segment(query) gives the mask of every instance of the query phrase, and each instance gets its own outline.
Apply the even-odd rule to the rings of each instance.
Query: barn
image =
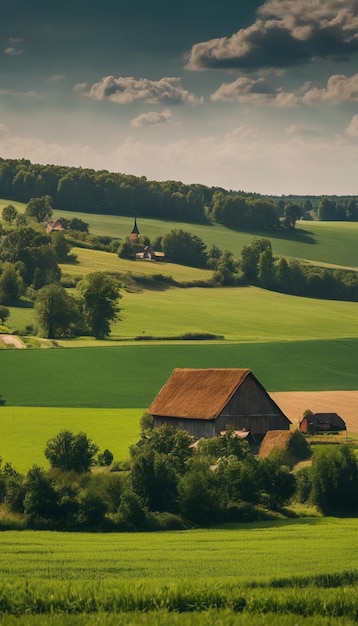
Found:
[[[247,431],[259,443],[268,430],[289,430],[291,422],[269,395],[251,371],[243,368],[210,368],[206,369],[176,368],[158,394],[148,409],[149,414],[153,416],[155,428],[167,424],[187,431],[196,438],[217,436],[228,428],[238,431]]]
[[[299,430],[305,433],[312,434],[326,432],[337,432],[346,430],[346,425],[343,419],[336,413],[329,413],[325,412],[319,413],[313,413],[307,412],[299,423]]]

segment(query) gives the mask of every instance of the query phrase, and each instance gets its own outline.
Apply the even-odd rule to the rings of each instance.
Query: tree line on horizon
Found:
[[[213,221],[235,229],[271,230],[280,227],[294,228],[296,220],[302,217],[308,219],[358,221],[358,202],[355,196],[330,197],[322,196],[264,196],[260,194],[229,190],[214,186],[210,187],[202,184],[185,184],[179,181],[156,181],[128,174],[77,167],[35,164],[26,159],[0,159],[0,197],[27,203],[34,197],[50,196],[53,205],[59,210],[122,216],[134,216],[184,222],[207,223]]]

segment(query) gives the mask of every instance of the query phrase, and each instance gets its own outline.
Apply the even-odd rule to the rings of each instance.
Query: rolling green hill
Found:
[[[357,245],[358,237],[358,222],[324,222],[298,221],[295,231],[284,230],[276,233],[241,232],[229,229],[219,224],[205,225],[138,218],[138,225],[142,235],[147,235],[151,238],[165,234],[174,228],[181,228],[197,235],[210,247],[214,243],[223,250],[231,250],[235,256],[239,256],[243,245],[250,243],[254,237],[263,236],[271,239],[274,255],[290,257],[354,268],[358,269]],[[64,216],[70,219],[76,216],[89,223],[91,232],[100,235],[105,235],[124,239],[129,233],[133,226],[133,218],[94,214],[54,211],[54,218]],[[25,205],[18,202],[10,202],[20,211],[25,210]],[[11,201],[4,199],[0,199],[0,210]]]

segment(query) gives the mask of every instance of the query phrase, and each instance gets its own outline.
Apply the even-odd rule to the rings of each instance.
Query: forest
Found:
[[[0,197],[27,203],[33,197],[50,196],[53,206],[60,210],[113,215],[126,215],[196,223],[219,222],[231,228],[271,230],[281,227],[294,228],[296,220],[302,217],[309,219],[351,221],[358,221],[358,205],[356,196],[338,197],[308,197],[302,196],[270,197],[196,184],[186,184],[176,181],[149,181],[146,177],[114,172],[53,165],[34,164],[25,159],[0,159]]]

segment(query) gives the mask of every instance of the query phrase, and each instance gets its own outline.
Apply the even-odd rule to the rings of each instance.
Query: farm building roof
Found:
[[[275,449],[285,450],[289,447],[290,441],[293,435],[293,431],[287,430],[272,430],[267,432],[261,444],[259,451],[259,457],[267,457]]]
[[[172,373],[166,384],[162,388],[152,403],[148,410],[150,414],[167,417],[174,416],[181,418],[212,420],[216,418],[251,371],[243,368],[208,368],[204,369],[182,368],[176,368]]]
[[[306,418],[310,424],[322,426],[329,428],[337,427],[335,428],[340,429],[346,430],[346,426],[344,420],[335,412],[331,413],[327,412],[320,412],[318,413],[313,413],[306,416]]]

